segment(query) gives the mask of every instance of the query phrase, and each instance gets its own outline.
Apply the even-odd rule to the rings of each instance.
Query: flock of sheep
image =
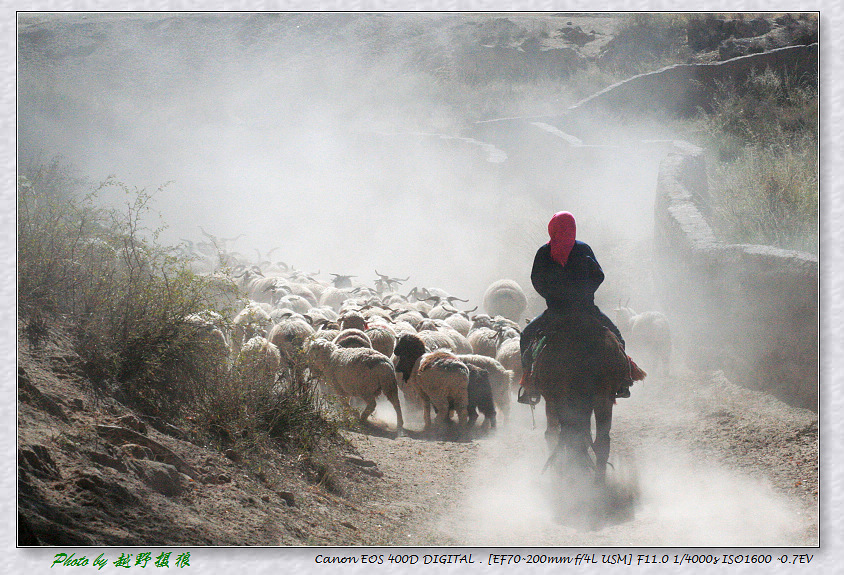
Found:
[[[190,316],[187,321],[207,334],[221,354],[240,369],[248,369],[252,376],[272,380],[280,370],[307,370],[319,380],[322,390],[345,399],[350,404],[353,397],[366,404],[359,417],[365,423],[376,407],[376,400],[382,393],[395,409],[398,433],[402,431],[409,409],[422,414],[426,431],[432,427],[431,406],[436,410],[436,431],[443,432],[455,412],[462,429],[473,426],[481,413],[483,427],[495,427],[497,413],[508,414],[512,390],[522,376],[518,328],[527,304],[524,292],[514,280],[502,279],[491,283],[483,297],[484,314],[458,309],[454,304],[464,301],[439,289],[415,287],[403,295],[397,289],[406,280],[379,274],[372,287],[353,281],[354,276],[334,274],[329,282],[283,265],[264,262],[263,266],[241,264],[225,275],[216,270],[206,275],[216,294],[215,307],[240,310],[230,320],[212,311]]]

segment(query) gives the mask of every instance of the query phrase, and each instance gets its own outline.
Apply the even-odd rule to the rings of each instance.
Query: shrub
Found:
[[[187,315],[209,307],[206,292],[207,280],[190,272],[186,262],[155,243],[159,230],[147,230],[142,223],[153,195],[143,190],[131,190],[111,177],[88,193],[81,193],[84,182],[74,175],[72,168],[57,160],[50,164],[22,170],[18,183],[18,290],[20,315],[33,326],[34,319],[48,316],[69,324],[75,336],[75,347],[90,378],[98,385],[111,384],[123,399],[137,405],[151,415],[163,415],[174,410],[174,401],[191,400],[200,394],[209,381],[208,374],[220,369],[222,361],[209,353],[208,344],[184,320]],[[124,212],[99,208],[95,203],[99,191],[115,185],[132,198]]]
[[[245,441],[253,444],[264,437],[309,448],[334,429],[320,413],[320,400],[302,368],[282,373],[258,373],[237,364],[230,366],[226,346],[208,328],[185,319],[193,313],[209,319],[211,310],[230,318],[231,310],[215,309],[215,302],[230,299],[233,281],[197,275],[190,271],[189,260],[156,243],[160,229],[145,228],[153,195],[143,190],[131,189],[111,177],[88,193],[81,192],[86,185],[69,166],[57,160],[48,165],[24,168],[18,180],[18,293],[24,336],[36,350],[48,335],[51,320],[70,326],[85,372],[95,385],[146,415],[172,420],[194,421],[195,427],[229,444]],[[118,187],[130,200],[124,212],[96,207],[97,194],[107,187]]]
[[[702,143],[712,154],[710,175],[713,200],[714,224],[732,242],[766,244],[818,253],[818,93],[811,79],[798,79],[766,71],[753,73],[742,85],[726,84],[718,88],[712,113],[702,113],[698,120]]]

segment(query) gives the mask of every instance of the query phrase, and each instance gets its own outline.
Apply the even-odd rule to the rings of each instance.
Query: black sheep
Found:
[[[491,428],[496,428],[496,411],[491,388],[487,371],[466,362],[466,366],[469,368],[468,391],[468,426],[472,427],[477,419],[479,411],[485,416],[484,425],[485,427],[488,423]]]

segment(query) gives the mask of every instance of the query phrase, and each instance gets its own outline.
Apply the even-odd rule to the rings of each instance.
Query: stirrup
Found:
[[[523,386],[519,388],[517,396],[517,402],[528,405],[533,406],[537,405],[541,399],[541,394],[537,392],[530,392]]]

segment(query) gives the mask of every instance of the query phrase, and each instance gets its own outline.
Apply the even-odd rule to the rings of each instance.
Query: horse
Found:
[[[588,451],[591,446],[595,456],[594,480],[597,485],[604,485],[606,477],[606,468],[610,450],[610,430],[616,393],[622,383],[630,381],[631,373],[629,361],[623,347],[614,334],[591,315],[576,312],[553,317],[540,332],[545,341],[534,360],[532,372],[534,385],[545,400],[547,421],[546,439],[552,452],[548,464],[562,453],[569,462],[586,471],[593,466]],[[596,420],[596,435],[593,442],[591,431],[591,419],[593,412]]]

